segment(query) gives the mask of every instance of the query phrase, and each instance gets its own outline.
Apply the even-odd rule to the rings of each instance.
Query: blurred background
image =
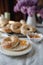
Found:
[[[21,19],[25,19],[27,17],[25,15],[20,12],[15,13],[13,10],[13,9],[17,2],[16,0],[0,0],[0,15],[3,14],[5,13],[3,12],[9,12],[10,14],[10,19],[12,20],[19,21]],[[39,0],[38,5],[39,7],[43,7],[43,0]]]
[[[10,19],[13,20],[17,20],[24,19],[24,15],[20,12],[16,13],[14,13],[13,8],[16,4],[17,1],[15,0],[0,0],[0,15],[4,13],[5,12],[10,12]]]

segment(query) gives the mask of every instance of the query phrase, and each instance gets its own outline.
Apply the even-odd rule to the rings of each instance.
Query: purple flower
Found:
[[[17,2],[21,1],[22,2],[34,2],[35,4],[39,1],[37,0],[17,0]]]
[[[27,7],[23,6],[21,8],[21,12],[24,14],[28,13],[27,12]]]
[[[14,12],[20,11],[25,14],[26,12],[26,7],[32,6],[35,5],[35,2],[36,4],[37,0],[17,0],[17,3],[15,7],[14,8]]]
[[[20,11],[24,14],[28,14],[28,15],[32,16],[36,13],[39,13],[42,19],[43,17],[43,9],[39,9],[41,8],[37,6],[39,5],[35,5],[38,4],[38,0],[17,0],[17,3],[15,7],[14,8],[14,12],[16,12]]]
[[[14,12],[16,12],[20,11],[20,8],[18,2],[15,7],[14,5]]]
[[[35,5],[38,1],[39,0],[31,0]]]
[[[28,8],[27,9],[27,14],[31,16],[33,16],[35,13],[35,6],[33,6]]]
[[[28,6],[35,5],[36,4],[38,0],[17,0],[17,2],[21,2],[19,3],[24,4],[25,2],[25,5],[30,5]]]

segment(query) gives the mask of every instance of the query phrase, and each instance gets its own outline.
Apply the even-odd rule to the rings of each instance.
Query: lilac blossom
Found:
[[[27,7],[23,6],[21,8],[21,12],[24,14],[28,13],[27,12]]]
[[[14,7],[14,12],[16,12],[20,11],[24,14],[29,14],[27,15],[33,16],[33,14],[38,13],[40,13],[41,18],[43,18],[43,9],[38,9],[38,5],[35,4],[38,4],[38,0],[17,0],[17,3]]]
[[[16,12],[20,11],[19,5],[17,3],[15,7],[14,5],[14,12]]]
[[[35,6],[31,6],[33,7],[30,7],[27,9],[27,13],[28,15],[33,16],[35,13]]]

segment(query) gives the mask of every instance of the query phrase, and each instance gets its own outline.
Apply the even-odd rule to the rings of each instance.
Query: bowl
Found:
[[[37,42],[36,43],[41,41],[43,39],[43,35],[38,33],[29,33],[28,35],[27,33],[27,38],[33,42]]]

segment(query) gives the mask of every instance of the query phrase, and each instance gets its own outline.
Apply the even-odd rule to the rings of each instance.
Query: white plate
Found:
[[[5,33],[1,33],[0,31],[0,42],[2,42],[4,38],[4,37],[8,37],[9,36]]]
[[[0,52],[6,55],[11,56],[20,56],[28,53],[32,50],[32,44],[31,45],[29,48],[28,48],[22,51],[14,51],[3,49],[0,45]],[[30,41],[24,38],[20,38],[23,39],[27,40],[30,44],[31,43],[33,42]]]
[[[6,33],[4,33],[0,32],[0,39],[8,36]]]

